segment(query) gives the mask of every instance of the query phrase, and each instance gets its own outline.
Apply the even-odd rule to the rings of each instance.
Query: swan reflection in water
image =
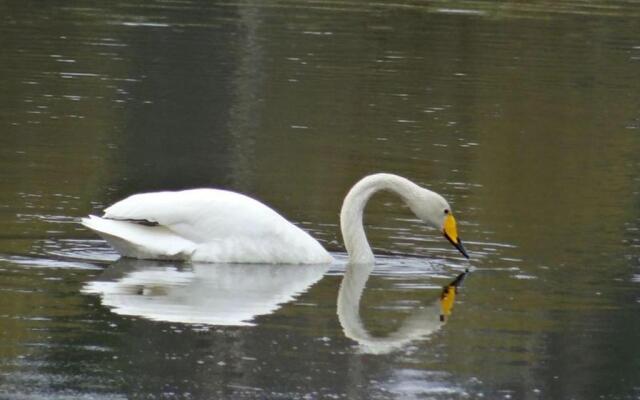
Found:
[[[137,316],[158,321],[228,326],[255,325],[251,322],[255,317],[272,313],[320,280],[328,269],[328,265],[304,265],[209,264],[165,262],[122,258],[105,270],[98,280],[89,282],[81,289],[84,293],[100,295],[103,304],[119,315]]]
[[[382,354],[397,350],[412,341],[425,338],[439,330],[446,322],[452,310],[457,289],[468,272],[461,273],[441,291],[441,295],[428,305],[415,309],[410,316],[405,319],[399,329],[385,337],[374,337],[366,329],[361,319],[359,310],[361,298],[368,279],[374,267],[374,264],[348,264],[339,290],[337,304],[337,313],[345,335],[359,344],[362,351],[366,353]]]

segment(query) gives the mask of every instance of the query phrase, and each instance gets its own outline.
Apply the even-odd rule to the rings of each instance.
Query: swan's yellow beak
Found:
[[[445,218],[443,229],[443,233],[445,237],[455,247],[468,259],[469,257],[467,253],[462,244],[461,240],[458,235],[457,231],[457,227],[455,219],[452,214],[453,213],[448,213]]]

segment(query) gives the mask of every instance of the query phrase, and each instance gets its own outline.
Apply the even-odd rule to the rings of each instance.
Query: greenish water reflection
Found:
[[[640,161],[640,41],[637,2],[498,2],[452,1],[386,3],[277,1],[273,3],[170,1],[69,4],[68,1],[0,4],[0,282],[0,397],[21,398],[305,398],[425,398],[637,398],[640,393],[639,335],[640,281]],[[375,171],[397,172],[441,193],[453,204],[474,269],[456,299],[455,312],[444,327],[386,354],[370,355],[344,334],[335,311],[344,261],[293,298],[251,321],[255,326],[216,326],[157,321],[113,312],[98,296],[81,291],[111,269],[116,254],[74,221],[136,191],[209,186],[233,189],[263,200],[314,235],[343,260],[337,218],[343,195],[358,178]],[[438,234],[420,225],[393,196],[379,195],[366,209],[368,235],[381,257],[361,296],[359,312],[362,324],[375,337],[384,337],[399,329],[415,309],[438,297],[442,287],[468,266]]]

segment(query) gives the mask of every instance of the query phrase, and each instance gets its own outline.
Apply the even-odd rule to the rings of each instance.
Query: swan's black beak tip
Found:
[[[468,254],[462,244],[461,240],[459,238],[458,243],[459,244],[455,246],[462,254],[462,255],[468,259],[470,259],[469,255]]]
[[[445,238],[454,246],[454,247],[460,251],[460,252],[465,258],[470,259],[470,258],[464,247],[460,238],[459,239],[459,236],[455,242],[445,231],[444,233]]]

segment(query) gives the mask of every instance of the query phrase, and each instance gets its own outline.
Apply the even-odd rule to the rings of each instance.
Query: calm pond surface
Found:
[[[640,4],[628,1],[493,2],[489,1],[378,2],[320,1],[225,2],[180,0],[126,1],[28,1],[0,3],[0,398],[15,399],[224,399],[424,399],[639,399],[640,391]],[[124,260],[77,220],[137,191],[219,186],[263,200],[320,240],[338,260],[329,267],[182,264]],[[348,269],[337,222],[343,195],[360,177],[379,170],[400,174],[443,194],[453,206],[471,260],[467,262],[436,232],[425,227],[393,195],[378,194],[366,209],[367,232],[379,259],[375,268]],[[456,296],[452,313],[439,322],[441,289],[467,268],[471,269]]]

